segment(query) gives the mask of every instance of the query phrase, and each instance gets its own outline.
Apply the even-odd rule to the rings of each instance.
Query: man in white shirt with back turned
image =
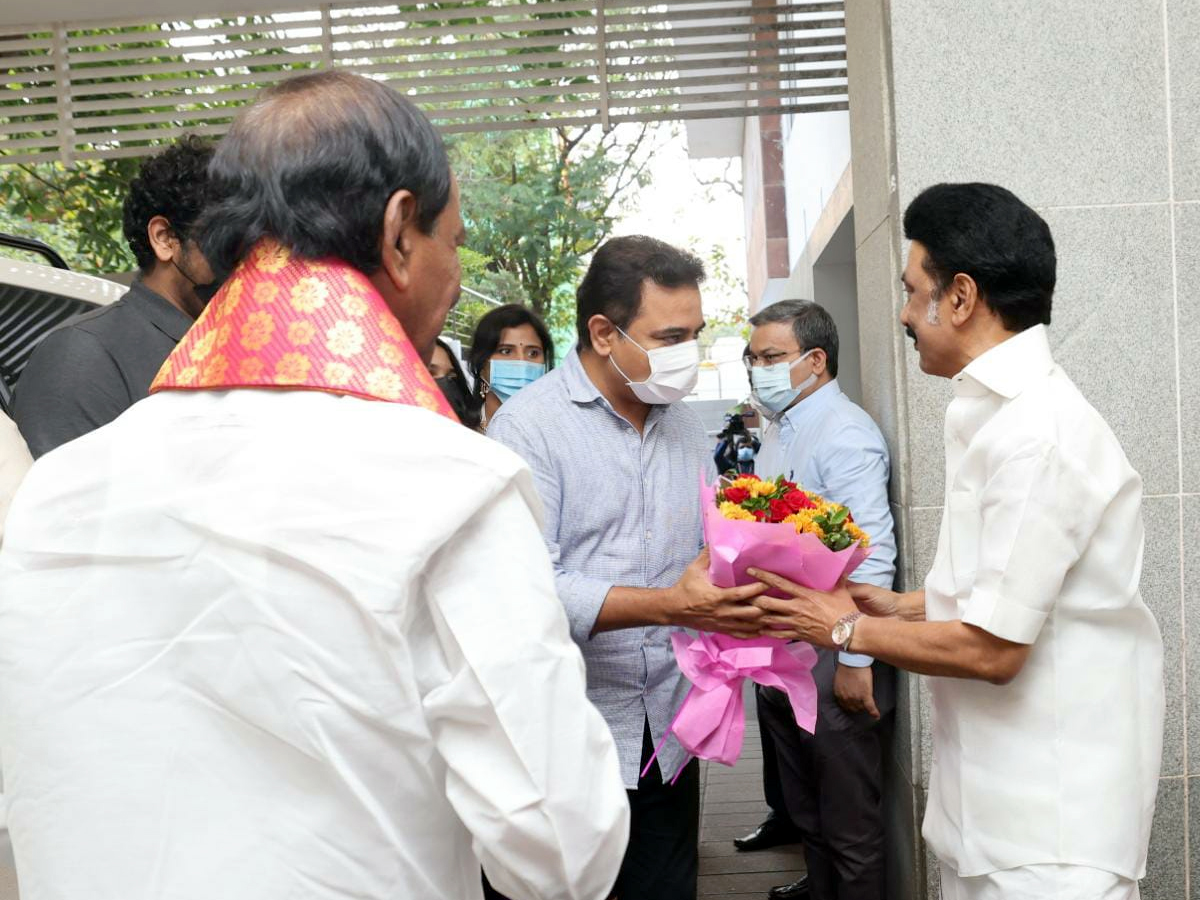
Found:
[[[531,474],[515,454],[459,425],[425,368],[459,288],[458,249],[465,237],[457,190],[440,136],[418,109],[385,85],[347,73],[323,72],[285,80],[240,114],[212,160],[214,204],[198,234],[224,285],[160,371],[147,398],[105,426],[39,459],[16,498],[0,558],[0,749],[19,880],[25,900],[347,900],[481,898],[480,861],[496,888],[523,900],[605,900],[626,847],[629,815],[614,742],[585,693],[584,665],[557,599]],[[426,435],[440,450],[432,459],[414,435]]]
[[[1046,222],[1010,192],[988,184],[942,184],[927,189],[907,208],[903,225],[911,246],[903,281],[908,298],[900,319],[914,340],[923,372],[952,379],[954,392],[945,423],[947,477],[944,515],[935,559],[923,589],[904,594],[856,583],[829,594],[809,591],[764,572],[757,576],[792,595],[788,600],[757,599],[780,634],[867,655],[927,676],[932,703],[933,761],[923,835],[940,862],[944,900],[1135,900],[1145,867],[1161,759],[1164,712],[1162,641],[1155,620],[1139,594],[1143,540],[1140,475],[1131,468],[1112,431],[1051,356],[1047,332],[1057,271],[1053,240]]]

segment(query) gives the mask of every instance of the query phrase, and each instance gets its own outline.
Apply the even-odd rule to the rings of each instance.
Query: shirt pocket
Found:
[[[972,590],[978,570],[981,527],[980,503],[974,492],[967,490],[949,492],[947,503],[948,540],[953,584],[956,597],[963,598]]]

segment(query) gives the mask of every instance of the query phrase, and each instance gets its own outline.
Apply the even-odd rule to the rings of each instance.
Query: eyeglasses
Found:
[[[742,358],[743,364],[749,372],[752,368],[769,366],[786,361],[790,357],[800,356],[807,351],[798,349],[794,351],[776,352],[769,352],[760,356],[752,353],[746,353]]]

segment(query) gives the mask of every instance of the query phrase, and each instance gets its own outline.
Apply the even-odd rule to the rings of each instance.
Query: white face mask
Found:
[[[809,350],[791,363],[783,362],[768,366],[751,368],[752,393],[758,404],[774,415],[778,415],[788,408],[801,393],[816,383],[818,377],[815,372],[794,388],[791,384],[791,370],[815,351]]]
[[[646,355],[650,363],[650,374],[643,382],[634,382],[622,371],[610,353],[609,359],[640,401],[649,405],[665,405],[679,401],[690,394],[698,381],[699,367],[699,348],[696,340],[646,351],[622,329],[616,328],[622,335]]]

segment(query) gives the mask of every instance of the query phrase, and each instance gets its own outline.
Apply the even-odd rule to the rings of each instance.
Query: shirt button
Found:
[[[651,538],[651,532],[652,531],[648,530],[645,533],[645,537],[648,542]]]

